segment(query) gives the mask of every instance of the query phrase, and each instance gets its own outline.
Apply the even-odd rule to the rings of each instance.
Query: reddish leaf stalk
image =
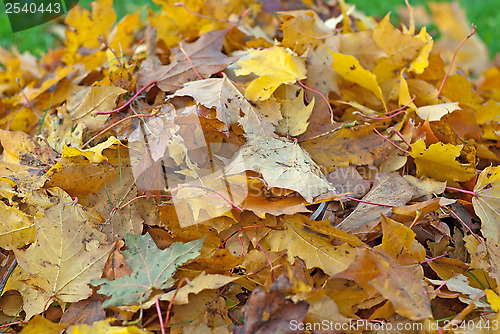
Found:
[[[343,198],[344,198],[355,201],[362,203],[374,205],[388,207],[397,207],[394,205],[380,203],[376,203],[362,200],[354,198],[347,196],[343,196]]]
[[[442,287],[446,285],[446,282],[443,282],[442,284],[433,291],[433,293],[437,293]]]
[[[444,253],[438,256],[433,258],[425,259],[421,264],[436,260],[437,259],[438,259],[447,255],[447,251],[444,252]]]
[[[388,138],[384,137],[376,128],[372,129],[381,137],[385,140],[387,141],[400,150],[408,154],[410,154],[410,152],[400,147]]]
[[[188,278],[184,277],[179,281],[176,290],[169,304],[165,318],[165,323],[164,321],[165,326],[168,325],[169,320],[170,316],[170,313],[173,303],[174,300],[183,282],[185,282],[189,283],[190,281]]]
[[[374,120],[378,120],[389,119],[394,117],[402,113],[406,112],[406,110],[400,110],[400,111],[396,113],[389,116],[383,117],[374,117],[368,116],[364,114],[359,111],[356,111],[352,113],[354,114],[358,114],[366,118],[368,118]]]
[[[1,325],[0,324],[0,328],[7,327],[15,325],[24,323],[28,323],[30,321],[24,320],[20,320],[22,321],[18,321],[5,324]]]
[[[475,238],[478,242],[483,243],[483,242],[470,228],[453,210],[449,209],[450,213],[461,222],[461,223]]]
[[[156,297],[155,300],[156,309],[157,311],[160,324],[161,332],[163,334],[165,334],[165,328],[163,320],[161,313],[161,310],[159,301],[159,297]]]
[[[389,114],[396,112],[408,107],[416,98],[416,96],[414,96],[408,103],[401,107],[397,109],[387,112]]]
[[[473,24],[472,25],[472,32],[462,40],[455,51],[450,64],[447,72],[444,77],[439,89],[437,96],[439,98],[440,95],[445,82],[450,72],[454,62],[457,54],[462,45],[471,37],[475,34],[476,30],[476,26]]]
[[[274,267],[271,260],[266,251],[258,241],[259,240],[254,239],[255,242],[263,252],[265,255],[270,267],[270,269],[272,272],[274,280],[276,281],[276,276],[274,271]]]
[[[157,84],[157,81],[155,80],[153,81],[152,81],[142,88],[130,99],[123,105],[120,107],[110,111],[106,112],[96,112],[95,115],[103,115],[112,114],[120,111],[124,109],[137,98],[138,94],[139,95],[146,89],[155,84]]]
[[[171,193],[176,192],[181,189],[184,188],[197,188],[209,191],[214,193],[231,205],[232,208],[242,213],[243,209],[232,201],[221,194],[217,191],[208,187],[192,185],[181,185],[179,186],[174,188],[170,190]]]
[[[230,313],[228,311],[228,315],[236,322],[242,327],[243,325],[239,320]]]
[[[297,80],[298,84],[304,88],[320,95],[327,104],[328,107],[330,111],[331,117],[331,122],[333,125],[334,121],[334,113],[332,108],[328,100],[323,94],[318,91],[308,87],[305,85],[299,80]]]
[[[133,115],[126,117],[119,121],[109,126],[105,129],[101,131],[90,139],[84,144],[80,147],[80,149],[84,149],[89,143],[101,135],[108,131],[115,126],[125,121],[126,120],[136,117],[150,117],[156,115],[154,114],[148,114],[150,115],[142,114],[135,114],[137,115]]]
[[[446,189],[452,190],[467,194],[474,196],[474,197],[478,195],[474,192],[470,191],[457,188],[446,186]]]
[[[203,80],[203,78],[197,70],[196,68],[192,62],[189,56],[185,51],[182,46],[182,43],[179,43],[179,48],[181,52],[185,55],[192,68],[197,75],[200,80]]]
[[[410,149],[411,147],[411,145],[404,137],[400,132],[400,131],[394,128],[390,130],[392,131],[390,132],[393,132],[397,134],[401,139],[401,140],[405,142],[405,144],[407,144]]]

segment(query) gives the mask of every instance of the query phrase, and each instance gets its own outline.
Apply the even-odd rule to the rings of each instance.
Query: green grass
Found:
[[[42,53],[46,53],[49,48],[56,48],[61,44],[60,40],[53,31],[54,24],[50,22],[34,28],[14,34],[11,31],[7,15],[5,13],[4,3],[0,1],[0,8],[3,14],[0,14],[0,45],[5,48],[16,46],[21,52],[26,50],[38,55]],[[490,51],[490,55],[493,56],[500,51],[500,6],[500,0],[459,0],[460,5],[464,8],[470,21],[477,25],[478,30],[478,34],[485,42],[488,46]],[[404,0],[346,0],[350,3],[355,4],[357,9],[371,16],[383,17],[387,12],[391,11],[395,14],[398,6],[404,5]],[[135,0],[131,1],[123,0],[114,0],[114,6],[119,19],[128,13],[131,13],[147,5],[158,8],[151,0]],[[412,5],[421,4],[425,5],[430,1],[422,0],[410,0]],[[79,4],[87,8],[92,0],[80,0]],[[392,23],[397,23],[395,19]],[[396,14],[393,18],[397,18]]]
[[[36,55],[46,53],[49,48],[56,48],[62,44],[60,38],[54,30],[54,22],[48,22],[39,26],[23,31],[12,33],[8,17],[5,13],[5,9],[4,2],[0,1],[0,9],[2,14],[0,14],[0,46],[10,49],[14,45],[18,50],[22,52],[27,50]],[[148,5],[153,8],[160,8],[150,0],[135,0],[131,1],[123,0],[114,0],[114,7],[119,19],[129,13],[132,13]],[[88,9],[89,5],[92,0],[80,0],[79,4]],[[57,20],[63,20],[64,17]]]

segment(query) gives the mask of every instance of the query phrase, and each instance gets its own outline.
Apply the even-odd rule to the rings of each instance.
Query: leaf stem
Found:
[[[80,147],[80,149],[84,149],[89,143],[98,137],[112,128],[117,125],[125,121],[126,120],[136,117],[150,117],[156,115],[154,114],[148,114],[150,115],[144,114],[138,114],[134,115],[128,116],[119,121],[118,121],[101,131],[97,134],[91,138],[84,144]]]
[[[121,67],[122,65],[122,63],[120,59],[115,52],[101,36],[98,36],[98,40],[105,45],[105,47],[111,51],[120,65]]]
[[[277,279],[274,271],[274,267],[271,260],[266,251],[258,241],[257,239],[253,239],[253,240],[259,247],[263,252],[264,253],[267,260],[269,264],[271,272],[272,272],[274,280],[276,281],[276,279]]]
[[[447,255],[447,251],[444,252],[444,253],[436,257],[432,258],[426,259],[424,261],[423,260],[421,264],[436,260],[437,259],[438,259]]]
[[[169,321],[171,308],[172,308],[173,302],[183,282],[191,283],[190,282],[190,281],[187,277],[183,277],[179,282],[177,286],[176,290],[171,300],[170,301],[165,318],[165,320],[164,324],[167,325]]]
[[[133,198],[126,203],[117,208],[118,209],[122,209],[124,208],[131,203],[136,200],[141,198],[156,197],[172,197],[172,195],[156,195],[152,194],[154,195],[143,195],[137,196]]]
[[[448,209],[453,216],[458,219],[461,223],[475,238],[479,243],[483,243],[483,242],[471,229],[454,211],[448,208]]]
[[[331,122],[333,125],[334,121],[334,113],[332,108],[328,100],[323,94],[318,91],[308,87],[308,86],[305,85],[299,80],[296,81],[300,84],[299,85],[306,89],[316,93],[320,95],[327,104],[328,107],[330,111],[331,117]]]
[[[470,191],[457,188],[446,186],[446,189],[452,190],[467,194],[474,196],[474,197],[478,195],[474,192]]]
[[[237,230],[230,235],[221,243],[220,247],[223,248],[224,248],[226,242],[237,233],[245,229],[250,228],[260,228],[260,227],[264,228],[268,228],[274,230],[280,230],[280,228],[276,227],[269,226],[265,225],[254,225],[250,226],[245,226]]]
[[[404,137],[399,130],[398,130],[394,128],[389,131],[396,133],[399,137],[400,137],[402,141],[404,141],[407,146],[410,147],[411,147],[411,145]]]
[[[366,118],[374,120],[378,120],[389,119],[394,117],[402,113],[406,112],[406,110],[400,110],[400,111],[396,113],[389,116],[383,117],[374,117],[368,116],[364,114],[359,111],[354,111],[353,114],[358,114]]]
[[[390,111],[386,112],[389,114],[396,112],[408,107],[416,98],[416,96],[414,96],[408,103],[401,107],[397,109]]]
[[[1,325],[0,324],[0,328],[11,326],[18,324],[24,323],[28,323],[30,321],[24,320],[20,320],[22,321],[18,321],[14,322]]]
[[[387,141],[400,150],[408,154],[410,154],[410,152],[400,147],[388,138],[387,138],[380,133],[376,128],[372,129],[381,137],[385,140]]]
[[[112,114],[120,111],[124,109],[134,101],[137,97],[139,95],[146,89],[155,84],[159,81],[155,80],[153,81],[152,81],[142,88],[131,98],[123,105],[120,107],[110,111],[106,112],[96,112],[95,115],[103,115]]]
[[[445,75],[438,91],[437,97],[439,98],[443,87],[446,80],[450,72],[454,62],[457,54],[462,45],[471,37],[475,34],[476,30],[476,26],[473,24],[472,23],[472,28],[473,28],[472,32],[462,40],[455,51],[451,61],[447,72]]]
[[[397,109],[390,111],[387,112],[387,114],[395,113],[391,115],[386,117],[374,117],[368,116],[358,111],[353,112],[353,114],[359,114],[366,118],[377,120],[389,119],[407,111],[403,109],[407,107],[415,100],[416,96],[414,96],[407,104]]]
[[[163,320],[163,318],[161,314],[161,310],[159,301],[159,297],[156,297],[155,300],[156,309],[157,311],[160,324],[161,332],[163,334],[165,334],[165,326]]]
[[[193,63],[192,62],[189,56],[184,49],[181,42],[179,44],[179,48],[182,53],[184,54],[191,66],[194,71],[197,75],[200,80],[204,80],[204,79],[197,70]]]

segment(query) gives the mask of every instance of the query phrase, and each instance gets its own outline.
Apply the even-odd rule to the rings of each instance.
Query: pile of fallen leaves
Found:
[[[425,28],[416,29],[412,6],[407,6],[408,25],[394,28],[387,16],[379,21],[365,16],[343,1],[183,1],[155,0],[163,9],[142,21],[136,12],[117,23],[111,0],[94,1],[91,12],[76,6],[67,16],[65,46],[40,58],[0,49],[0,127],[1,158],[0,173],[1,322],[4,331],[28,333],[239,333],[363,333],[480,333],[496,332],[500,318],[500,167],[494,167],[500,160],[500,67],[487,63],[481,42],[473,36],[459,9],[447,3],[430,4],[442,38],[437,46]],[[455,50],[464,38],[463,45],[454,58]]]

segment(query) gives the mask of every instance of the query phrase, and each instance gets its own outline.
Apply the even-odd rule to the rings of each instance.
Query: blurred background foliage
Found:
[[[0,16],[0,46],[9,49],[14,45],[20,52],[29,51],[36,55],[46,53],[49,48],[53,49],[59,47],[64,33],[63,27],[56,22],[62,22],[64,17],[58,19],[30,29],[13,34],[5,10],[4,3],[0,1],[2,9]],[[477,26],[477,34],[487,45],[492,58],[500,49],[500,0],[458,0],[459,5],[464,9],[469,20]],[[383,17],[390,11],[393,24],[398,24],[399,17],[398,9],[405,5],[404,0],[347,0],[348,3],[355,5],[357,10],[361,11],[370,16]],[[154,10],[161,8],[150,0],[114,0],[114,6],[119,20],[125,15],[142,9],[141,15],[146,19],[147,13],[145,9],[148,5]],[[413,6],[421,5],[428,10],[428,0],[409,0]],[[78,4],[89,9],[90,0],[80,0]],[[436,37],[437,30],[431,24],[428,29]]]

